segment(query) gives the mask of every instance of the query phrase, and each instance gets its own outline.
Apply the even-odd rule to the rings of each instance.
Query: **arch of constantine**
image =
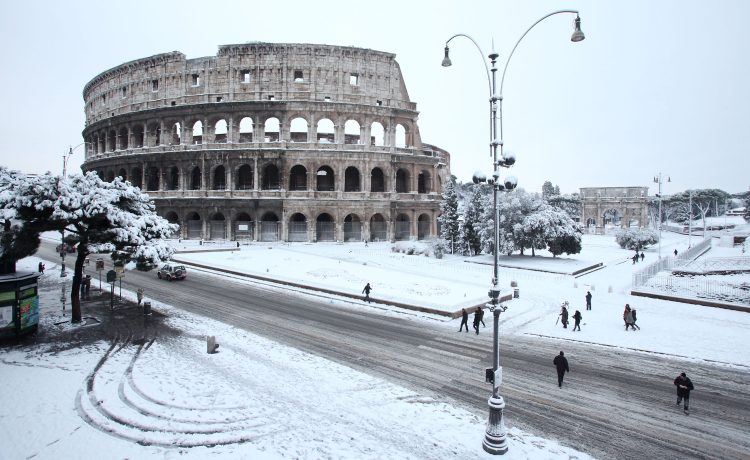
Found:
[[[581,223],[585,228],[598,230],[610,226],[624,228],[633,226],[642,227],[648,226],[648,187],[590,187],[588,188],[580,188],[581,206]]]

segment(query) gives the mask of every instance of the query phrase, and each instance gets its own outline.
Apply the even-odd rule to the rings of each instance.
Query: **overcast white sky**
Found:
[[[652,194],[657,190],[651,178],[660,171],[672,178],[663,191],[668,194],[691,188],[717,187],[731,193],[749,190],[748,166],[750,105],[750,30],[745,23],[750,16],[750,1],[534,1],[438,1],[429,3],[382,0],[375,2],[333,1],[170,1],[134,0],[123,2],[53,1],[4,2],[0,23],[4,71],[0,72],[3,108],[0,112],[1,164],[28,172],[62,171],[62,154],[80,143],[84,120],[82,89],[87,82],[102,71],[131,60],[177,49],[191,58],[216,55],[218,45],[254,41],[347,45],[396,53],[411,99],[417,103],[422,140],[452,152],[452,172],[465,182],[476,169],[490,170],[488,91],[483,63],[470,41],[458,38],[451,42],[452,68],[441,68],[445,40],[459,32],[470,34],[488,55],[494,41],[501,67],[519,36],[541,16],[558,9],[579,9],[586,40],[577,44],[570,43],[573,15],[556,15],[539,24],[522,41],[509,66],[504,87],[504,141],[519,157],[512,172],[527,191],[540,191],[545,179],[559,185],[565,194],[594,186],[649,186]],[[70,159],[69,170],[77,170],[84,158],[81,146]]]

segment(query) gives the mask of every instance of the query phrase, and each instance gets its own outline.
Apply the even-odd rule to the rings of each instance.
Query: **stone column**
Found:
[[[258,163],[258,159],[254,157],[253,178],[253,190],[256,191],[260,190],[259,178]]]

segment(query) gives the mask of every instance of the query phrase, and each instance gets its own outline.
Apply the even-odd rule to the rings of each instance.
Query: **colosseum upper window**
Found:
[[[349,79],[349,81],[350,85],[354,86],[358,86],[359,82],[359,75],[355,73],[351,73]]]
[[[295,70],[294,73],[294,82],[296,83],[300,83],[304,82],[303,73],[303,71],[301,70]]]
[[[192,74],[191,76],[192,86],[200,86],[200,76],[197,74]]]
[[[151,81],[151,90],[154,92],[158,91],[159,83],[160,82],[156,79]]]
[[[242,70],[241,73],[241,83],[250,83],[251,81],[251,74],[249,70]]]

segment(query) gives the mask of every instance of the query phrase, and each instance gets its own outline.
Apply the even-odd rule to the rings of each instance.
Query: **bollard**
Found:
[[[510,286],[515,288],[515,287],[519,286],[518,285],[517,281],[513,280],[512,280],[510,284]]]
[[[573,288],[578,288],[578,283],[575,281],[574,280]]]
[[[513,293],[513,297],[515,298],[519,298],[519,290],[518,288],[514,288]]]
[[[610,295],[613,291],[613,287],[610,285],[608,288],[608,293],[610,293]]]
[[[148,301],[144,302],[143,303],[143,313],[144,315],[148,315],[151,314],[151,303]]]
[[[210,354],[216,353],[218,348],[219,348],[219,344],[215,342],[217,341],[216,340],[215,336],[208,336],[207,339],[207,353]]]

